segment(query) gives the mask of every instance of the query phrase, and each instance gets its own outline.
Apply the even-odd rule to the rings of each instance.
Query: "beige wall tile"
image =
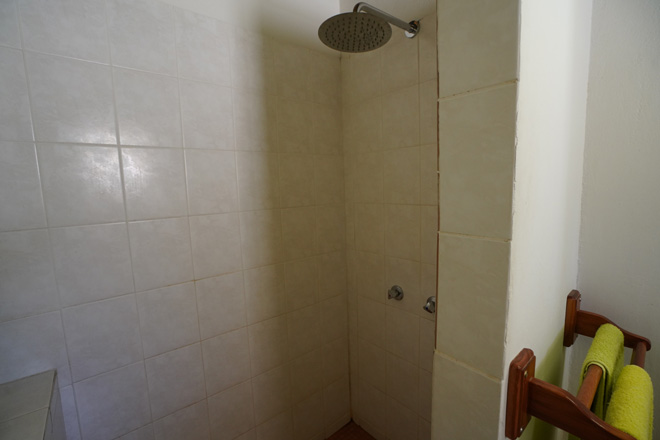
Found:
[[[318,266],[315,258],[307,258],[290,262],[285,264],[285,296],[287,305],[286,310],[290,311],[299,309],[313,304],[317,302],[318,282]]]
[[[516,85],[510,85],[499,88],[441,101],[439,122],[441,129],[440,147],[441,231],[502,238],[511,238],[511,218],[515,145]]]
[[[420,204],[420,147],[412,147],[408,148],[385,151],[383,155],[383,198],[385,203],[412,204]]]
[[[425,144],[437,144],[438,134],[438,122],[437,118],[438,110],[438,86],[437,81],[434,79],[420,84],[419,89],[420,117],[419,121],[420,127],[420,143]]]
[[[430,205],[437,206],[439,202],[438,147],[437,143],[427,145],[423,145],[420,149],[420,179],[421,185],[420,202],[425,205]]]
[[[355,249],[359,251],[382,253],[384,252],[384,237],[385,219],[383,215],[384,205],[380,204],[354,204],[355,222]]]
[[[435,13],[421,18],[420,25],[421,31],[417,36],[419,47],[419,79],[420,83],[432,80],[437,83],[438,72],[437,61],[438,54],[437,45],[437,18]]]
[[[323,392],[320,391],[293,406],[293,412],[294,440],[319,439],[323,439],[323,417],[324,413],[323,400]]]
[[[419,261],[420,257],[420,207],[413,205],[386,205],[385,213],[386,217],[385,242],[385,254],[393,257],[402,258]]]
[[[259,424],[268,420],[280,413],[290,408],[291,402],[291,390],[290,369],[288,365],[282,365],[267,372],[253,378],[252,385],[254,401],[255,422]]]
[[[413,412],[418,413],[419,407],[420,392],[419,387],[420,370],[417,366],[397,356],[388,353],[387,358],[387,395]]]
[[[288,336],[286,315],[284,315],[248,326],[250,354],[253,375],[257,375],[288,362],[290,345]]]
[[[438,15],[438,55],[440,90],[440,96],[444,97],[517,78],[518,60],[518,32],[519,2],[510,0],[499,0],[483,4],[472,0],[460,2],[442,0],[437,3]],[[470,23],[469,27],[456,27],[455,23]]]
[[[506,242],[492,241],[466,237],[441,234],[439,242],[439,257],[437,326],[437,349],[494,377],[503,377],[502,355],[504,347],[504,326],[508,277],[510,244]]]
[[[242,211],[249,210],[275,208],[281,205],[280,194],[278,156],[274,154],[255,152],[241,152],[237,154],[237,170],[238,186],[239,206]]]
[[[397,42],[390,42],[382,48],[381,53],[382,91],[386,92],[411,86],[418,82],[419,63],[418,62],[418,38],[409,39],[405,38]]]
[[[404,359],[418,366],[419,360],[419,317],[415,314],[410,313],[393,307],[387,307],[386,320],[387,351]]]
[[[254,427],[254,418],[252,388],[249,381],[240,384],[223,392],[208,398],[208,408],[211,422],[210,426],[211,434],[211,438],[221,440],[227,440],[237,438],[240,434],[244,433]]]
[[[382,118],[383,148],[388,149],[419,145],[420,141],[420,133],[419,126],[420,122],[419,89],[417,85],[394,91],[383,96],[382,109]]]
[[[281,207],[296,207],[313,205],[315,202],[315,170],[314,166],[315,162],[314,156],[307,154],[279,154],[279,177],[281,192]]]
[[[364,381],[383,392],[387,392],[388,377],[387,376],[388,369],[387,361],[388,355],[386,350],[364,340],[359,340],[358,373],[360,381]]]
[[[247,321],[249,325],[284,314],[286,311],[286,302],[285,273],[283,264],[260,267],[244,271],[243,275],[245,284],[245,296],[247,312]]]
[[[383,200],[383,153],[362,153],[355,155],[353,182],[354,200],[357,203],[381,203]]]
[[[437,353],[434,360],[435,367],[433,380],[432,429],[433,438],[468,438],[476,440],[489,440],[497,438],[498,433],[501,384],[452,361]]]
[[[385,285],[387,290],[396,284],[404,290],[404,296],[402,300],[398,301],[393,299],[387,301],[388,306],[407,311],[411,313],[417,314],[426,301],[422,299],[420,287],[420,263],[415,261],[401,259],[390,257],[386,257],[386,280]]]
[[[355,265],[357,274],[356,286],[358,295],[382,303],[387,302],[387,290],[391,287],[386,285],[385,270],[385,259],[382,254],[361,252],[357,252]]]
[[[283,253],[282,230],[282,225],[280,211],[276,210],[267,210],[263,211],[249,211],[240,213],[240,225],[242,246],[243,262],[243,267],[247,269],[270,264],[276,263],[282,260]]]

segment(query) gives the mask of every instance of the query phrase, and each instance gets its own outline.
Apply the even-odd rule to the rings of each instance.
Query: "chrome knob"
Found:
[[[388,294],[388,299],[394,299],[398,301],[402,301],[404,294],[403,290],[399,285],[394,285],[389,289]]]
[[[424,310],[432,314],[435,313],[436,307],[436,301],[435,296],[432,296],[428,298],[426,303],[423,307]]]

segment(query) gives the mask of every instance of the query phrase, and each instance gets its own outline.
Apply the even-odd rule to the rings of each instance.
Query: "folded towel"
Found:
[[[590,365],[597,365],[601,367],[603,371],[603,375],[598,387],[591,407],[591,411],[600,418],[604,420],[614,385],[623,367],[623,357],[624,341],[623,334],[616,326],[609,324],[603,324],[597,331],[582,367],[582,374],[580,380],[581,385]]]
[[[607,412],[605,421],[620,430],[629,434],[638,440],[651,440],[653,427],[653,391],[651,379],[645,370],[635,365],[629,365],[623,368],[615,385]]]

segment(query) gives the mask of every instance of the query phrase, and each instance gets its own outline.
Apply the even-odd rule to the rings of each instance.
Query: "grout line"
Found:
[[[512,240],[509,237],[508,239],[504,238],[492,237],[475,235],[469,234],[459,233],[440,231],[437,233],[441,235],[453,237],[460,237],[465,238],[482,240],[494,242],[505,243],[511,243]]]
[[[438,102],[446,101],[462,97],[469,96],[476,94],[504,88],[508,86],[518,84],[519,80],[517,79],[513,79],[498,83],[480,87],[466,91],[457,93],[450,95],[438,98]]]

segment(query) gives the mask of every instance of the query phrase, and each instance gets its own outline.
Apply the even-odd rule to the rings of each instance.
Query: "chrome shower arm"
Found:
[[[408,23],[391,15],[364,2],[359,2],[354,6],[353,13],[362,12],[366,12],[381,18],[394,25],[404,30],[409,38],[413,38],[419,30],[419,22],[415,20]]]

